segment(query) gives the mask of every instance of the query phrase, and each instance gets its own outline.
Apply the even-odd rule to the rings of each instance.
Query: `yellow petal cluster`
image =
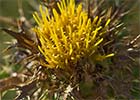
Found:
[[[83,10],[82,4],[76,5],[74,0],[62,0],[56,5],[58,5],[58,9],[53,9],[52,11],[53,13],[51,17],[48,10],[48,8],[43,9],[42,5],[41,7],[40,5],[40,16],[36,11],[33,15],[34,18],[38,25],[37,27],[33,28],[34,32],[36,33],[40,43],[38,46],[40,52],[41,52],[45,59],[47,63],[42,63],[43,65],[48,67],[51,68],[64,68],[71,65],[70,64],[76,63],[81,57],[95,56],[99,60],[108,57],[113,56],[113,54],[111,54],[104,56],[99,55],[95,54],[97,50],[97,49],[103,40],[102,34],[103,36],[106,32],[105,29],[108,25],[110,21],[110,19],[106,22],[104,26],[100,26],[102,19],[97,17],[94,18],[92,22],[90,18],[88,18],[87,12]]]

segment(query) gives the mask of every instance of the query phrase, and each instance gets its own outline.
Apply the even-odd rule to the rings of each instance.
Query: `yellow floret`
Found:
[[[106,31],[101,30],[108,26],[110,22],[110,19],[108,19],[104,26],[100,26],[102,19],[97,16],[91,22],[91,20],[88,16],[87,12],[83,10],[82,4],[80,4],[76,6],[74,0],[62,0],[57,4],[60,12],[59,14],[56,9],[52,9],[53,16],[50,16],[47,8],[46,7],[44,11],[42,6],[40,6],[40,13],[41,17],[35,12],[33,16],[38,25],[37,27],[33,28],[34,31],[37,35],[39,39],[41,45],[38,45],[39,50],[45,58],[45,59],[47,63],[46,64],[42,63],[42,65],[44,65],[50,68],[55,68],[59,67],[60,68],[64,68],[70,65],[69,63],[76,63],[81,57],[96,56],[95,60],[101,60],[114,55],[115,54],[111,54],[103,56],[93,53],[93,51],[97,52],[97,49],[99,46],[104,40],[102,36],[102,33],[106,33]]]

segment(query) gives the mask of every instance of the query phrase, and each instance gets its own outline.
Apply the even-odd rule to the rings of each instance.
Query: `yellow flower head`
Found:
[[[47,63],[41,63],[41,64],[50,68],[55,68],[59,67],[60,68],[64,68],[70,65],[70,63],[74,64],[82,57],[94,56],[94,54],[98,61],[106,57],[112,56],[114,54],[110,54],[106,56],[103,56],[95,54],[99,45],[103,40],[102,34],[103,36],[106,32],[105,29],[108,25],[110,21],[110,19],[106,22],[104,26],[100,26],[101,20],[101,18],[95,17],[92,22],[91,20],[88,16],[87,12],[83,10],[82,5],[83,4],[79,4],[78,6],[75,5],[75,1],[73,0],[63,0],[57,4],[59,9],[58,8],[59,12],[55,9],[52,10],[53,14],[51,17],[47,8],[44,11],[41,5],[40,8],[41,17],[35,12],[33,16],[38,25],[38,26],[33,29],[37,35],[39,39],[40,45],[38,45],[39,51],[41,52],[45,59]]]

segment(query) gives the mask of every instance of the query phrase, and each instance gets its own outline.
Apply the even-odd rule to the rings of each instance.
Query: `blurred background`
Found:
[[[2,28],[6,28],[11,29],[17,31],[18,27],[19,26],[16,26],[18,21],[21,17],[24,12],[24,16],[28,19],[26,20],[32,20],[32,14],[38,7],[39,1],[37,0],[0,0],[0,79],[3,79],[13,75],[14,72],[18,72],[19,71],[21,66],[19,65],[11,65],[10,63],[10,59],[11,59],[8,54],[9,54],[13,51],[11,50],[5,53],[2,52],[8,47],[9,42],[14,41],[14,39],[9,35],[1,30]],[[3,91],[5,92],[1,95],[0,96],[0,100],[14,100],[14,99],[16,95],[16,91],[14,90],[9,90],[7,91]],[[18,9],[21,8],[23,8],[23,10],[22,12]]]
[[[9,42],[14,41],[14,39],[9,35],[1,30],[3,28],[9,28],[13,30],[17,30],[18,28],[18,26],[16,26],[16,22],[17,24],[19,17],[20,19],[23,13],[26,18],[26,19],[33,23],[34,23],[32,16],[32,13],[38,9],[38,6],[40,2],[39,0],[0,0],[0,79],[2,79],[10,76],[15,72],[20,70],[20,66],[18,65],[10,65],[10,60],[8,56],[6,55],[11,52],[12,52],[12,50],[8,52],[4,53],[3,54],[4,49],[8,46]],[[140,34],[140,0],[124,0],[127,1],[133,1],[133,3],[129,4],[128,7],[129,8],[133,7],[132,8],[131,12],[129,13],[127,17],[124,17],[124,22],[126,25],[127,31],[122,34],[124,35],[128,35],[128,34],[133,37],[138,36],[136,35]],[[3,95],[2,100],[13,100],[10,98],[15,97],[16,93],[15,90],[7,90],[9,91],[5,91]],[[119,6],[122,0],[105,0],[108,1],[108,5],[110,5],[115,2],[115,4]],[[134,69],[134,73],[132,74],[136,77],[139,77],[140,71],[137,71],[140,69],[136,68],[138,69]],[[134,91],[133,93],[132,91],[132,95],[137,96],[137,98],[140,98],[139,94],[140,92]],[[23,9],[23,12],[22,12],[18,9],[21,8],[21,5]],[[139,85],[136,87],[138,90]],[[121,34],[120,37],[121,39]],[[139,61],[140,63],[140,58]],[[140,91],[140,87],[139,90]],[[22,5],[21,4],[22,2]]]

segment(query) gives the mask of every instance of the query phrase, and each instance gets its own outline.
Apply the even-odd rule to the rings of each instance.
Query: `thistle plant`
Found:
[[[33,16],[36,21],[38,25],[38,26],[33,29],[39,39],[39,44],[38,46],[39,50],[44,57],[46,61],[47,62],[41,62],[41,65],[51,68],[62,68],[73,67],[70,65],[74,65],[79,59],[83,57],[87,58],[91,58],[91,60],[102,60],[106,58],[114,55],[113,53],[111,54],[105,55],[107,54],[102,55],[98,50],[98,48],[100,48],[101,43],[104,42],[104,34],[107,34],[108,24],[110,23],[110,19],[107,19],[106,23],[102,26],[101,25],[102,18],[99,18],[97,15],[93,20],[92,22],[90,18],[88,18],[88,14],[87,12],[83,10],[82,4],[80,4],[76,6],[74,0],[63,0],[59,3],[57,3],[59,12],[54,9],[51,18],[46,7],[45,11],[44,12],[41,5],[40,8],[41,17],[35,12]]]
[[[86,0],[54,0],[50,1],[44,0],[40,0],[42,4],[39,5],[38,11],[33,12],[33,18],[35,25],[29,24],[33,22],[29,22],[23,16],[18,22],[19,33],[5,28],[1,29],[3,30],[12,36],[17,39],[16,43],[12,43],[5,51],[5,52],[12,48],[16,53],[11,55],[12,59],[12,62],[20,65],[22,69],[18,75],[17,73],[16,80],[13,77],[5,82],[10,81],[10,88],[16,88],[20,91],[19,95],[14,99],[19,100],[27,98],[31,100],[86,100],[101,99],[102,100],[115,98],[120,99],[129,99],[126,97],[120,97],[121,93],[118,89],[119,85],[115,85],[122,79],[118,76],[123,72],[125,73],[127,68],[122,70],[117,65],[123,55],[119,55],[122,51],[117,49],[117,45],[123,43],[118,38],[120,33],[125,29],[122,19],[129,11],[125,12],[126,10],[124,6],[116,9],[112,7],[106,7],[108,2],[101,0],[102,1]],[[131,48],[132,50],[134,44],[140,36],[137,36],[134,40],[127,44],[122,44],[125,48],[123,51],[127,52]],[[0,91],[4,91],[7,87],[5,85]],[[128,94],[129,90],[128,89],[124,89]],[[17,82],[13,84],[10,80]]]

